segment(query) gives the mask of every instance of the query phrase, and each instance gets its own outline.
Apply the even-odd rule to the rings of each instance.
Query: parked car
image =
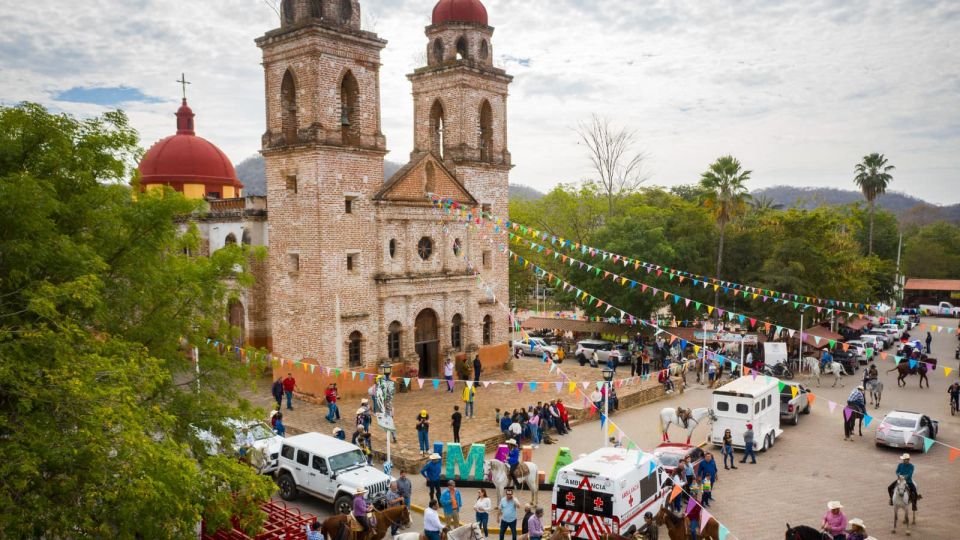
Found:
[[[895,323],[886,323],[879,327],[879,328],[883,330],[893,337],[894,341],[896,341],[900,339],[903,333],[903,329],[901,329],[899,325]]]
[[[847,351],[853,354],[855,354],[860,364],[866,364],[868,361],[867,357],[866,346],[862,340],[850,340],[845,342],[847,346]]]
[[[877,427],[875,441],[877,446],[885,446],[898,448],[919,449],[924,448],[923,437],[935,440],[938,430],[938,422],[920,413],[906,411],[894,410],[887,414]]]
[[[203,443],[208,455],[223,454],[237,455],[240,449],[240,439],[243,429],[247,428],[253,439],[253,447],[263,455],[263,462],[254,465],[261,474],[271,474],[277,469],[278,457],[284,438],[276,434],[266,423],[259,421],[246,421],[235,419],[227,419],[223,424],[233,433],[233,437],[226,442],[223,441],[209,430],[196,429],[197,436]]]
[[[334,504],[334,514],[345,514],[351,511],[353,498],[358,488],[363,487],[367,490],[366,499],[379,508],[383,508],[391,477],[368,464],[363,453],[357,446],[330,436],[312,432],[284,438],[275,475],[281,497],[288,501],[296,499],[301,492]]]
[[[841,347],[832,353],[835,362],[840,363],[843,368],[846,375],[853,375],[860,367],[860,363],[857,354],[853,351],[843,351]]]
[[[942,301],[935,305],[928,305],[922,304],[919,306],[919,310],[927,315],[934,316],[955,317],[960,316],[960,308],[954,306],[948,302]]]
[[[810,414],[809,389],[798,383],[784,382],[784,386],[780,392],[780,401],[781,399],[780,414],[781,420],[786,420],[792,425],[798,425],[800,414]],[[792,388],[796,388],[798,393],[794,397]]]
[[[595,350],[600,364],[606,363],[614,347],[612,342],[603,340],[587,339],[579,342],[574,355],[581,366],[589,362],[592,367],[597,367],[598,363],[594,362],[592,358],[592,354]]]
[[[544,339],[537,337],[530,337],[529,339],[512,341],[513,350],[519,350],[522,355],[529,356],[534,356],[541,357],[547,351],[552,357],[556,357],[558,347],[547,343]]]
[[[864,336],[873,335],[878,337],[880,342],[883,344],[882,348],[885,349],[893,345],[895,339],[889,334],[885,330],[878,328],[874,328],[864,332],[861,336],[861,340]]]
[[[681,458],[692,457],[695,472],[699,472],[699,467],[702,462],[704,454],[703,450],[697,446],[681,443],[675,443],[665,442],[656,447],[652,452],[656,461],[668,476],[672,476],[676,470]]]
[[[874,349],[874,354],[884,350],[886,347],[886,343],[883,337],[872,333],[863,333],[859,336],[859,340],[864,343],[866,347]]]

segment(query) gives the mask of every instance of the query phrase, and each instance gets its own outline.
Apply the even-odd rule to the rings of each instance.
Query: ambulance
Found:
[[[657,513],[669,492],[669,487],[664,486],[652,455],[620,448],[602,448],[580,458],[559,470],[555,481],[552,495],[551,518],[552,525],[566,527],[573,538],[585,540],[600,540],[602,535],[610,533],[624,535],[631,527],[638,528],[643,524],[643,515],[647,512]]]

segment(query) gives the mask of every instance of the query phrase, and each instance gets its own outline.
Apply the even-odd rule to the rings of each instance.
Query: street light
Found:
[[[608,367],[604,367],[602,370],[602,374],[604,381],[605,390],[604,395],[604,417],[609,424],[609,406],[610,384],[614,375],[614,371]],[[606,435],[607,430],[602,427],[602,434],[604,443],[604,447],[608,447],[608,439]]]
[[[384,472],[389,475],[392,469],[391,450],[391,440],[393,436],[392,407],[392,383],[389,378],[392,372],[392,365],[389,361],[385,361],[380,365],[379,370],[382,376],[380,383],[381,387],[381,402],[383,422],[381,422],[381,427],[385,428],[386,436],[386,460],[384,464]]]

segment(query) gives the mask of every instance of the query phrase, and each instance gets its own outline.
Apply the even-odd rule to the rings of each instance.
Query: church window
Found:
[[[299,254],[293,253],[288,253],[288,271],[292,273],[299,272],[300,268],[300,259]]]
[[[286,188],[288,192],[294,194],[298,193],[298,180],[296,175],[289,175],[285,177]]]
[[[432,254],[433,247],[433,243],[430,237],[423,237],[418,241],[417,252],[421,259],[425,260],[429,260]]]
[[[351,196],[345,197],[345,214],[352,214],[353,212],[354,202],[357,197]]]
[[[389,255],[391,259],[395,258],[396,252],[396,246],[397,244],[395,239],[390,239],[388,246],[388,249]]]
[[[486,315],[483,320],[482,335],[483,345],[489,345],[492,343],[493,329],[493,321],[491,315]]]
[[[210,199],[221,199],[220,192],[213,191],[209,191],[211,192],[207,192],[206,197]]]
[[[493,113],[489,101],[484,100],[480,109],[479,137],[480,151],[480,157],[481,161],[492,161],[493,139]]]
[[[456,41],[457,59],[466,59],[468,55],[468,47],[466,37],[462,36]]]
[[[293,0],[283,0],[282,6],[281,8],[283,19],[285,23],[290,23],[294,22],[295,15],[294,10],[294,4]]]
[[[242,238],[241,240],[242,244],[247,245],[251,245],[252,241],[252,239],[251,234],[249,229],[244,229],[242,234]]]
[[[292,72],[288,70],[284,75],[281,86],[281,124],[283,137],[285,144],[295,144],[298,138],[297,101],[297,94],[295,82]]]
[[[482,252],[482,264],[483,268],[487,269],[491,268],[491,253],[488,249]]]
[[[463,319],[460,314],[456,314],[453,318],[451,326],[451,346],[456,349],[462,348],[462,325]]]
[[[453,251],[455,256],[460,256],[462,252],[462,244],[461,239],[457,238],[454,240],[453,247]]]
[[[387,351],[389,359],[399,359],[401,355],[401,345],[402,325],[397,321],[395,321],[390,324],[388,328]]]
[[[440,101],[436,100],[431,108],[430,117],[431,139],[431,148],[434,153],[443,158],[444,150],[444,142],[445,116],[443,107]]]
[[[486,40],[482,40],[480,46],[479,52],[479,56],[481,60],[486,60],[489,54],[489,46]]]
[[[341,0],[340,5],[340,18],[341,24],[345,24],[349,23],[352,18],[353,14],[353,8],[351,0]]]
[[[444,46],[442,41],[439,37],[433,41],[433,55],[435,63],[442,63],[444,60]]]
[[[425,177],[424,191],[427,193],[436,193],[435,168],[433,163],[428,161],[426,164],[424,169]]]
[[[225,246],[232,245],[236,245],[237,241],[236,237],[232,232],[225,237],[224,244]]]
[[[322,18],[322,0],[310,0],[310,14],[312,18],[318,19]]]
[[[349,338],[348,355],[350,367],[358,367],[362,365],[362,335],[359,331],[355,331],[350,334]]]
[[[357,253],[352,253],[347,255],[347,272],[353,272],[358,269],[358,264],[359,254]]]
[[[492,217],[492,205],[489,203],[483,203],[481,206],[482,217],[487,218],[489,218],[488,219]]]
[[[359,144],[359,86],[357,81],[352,72],[348,71],[343,78],[340,86],[341,116],[340,120],[343,144],[354,145]]]

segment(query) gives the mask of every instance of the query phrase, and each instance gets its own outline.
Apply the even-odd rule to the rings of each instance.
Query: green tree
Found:
[[[744,183],[750,179],[751,171],[742,169],[740,161],[730,155],[719,157],[701,176],[700,186],[708,191],[703,202],[704,206],[709,209],[719,228],[719,240],[715,275],[718,279],[722,277],[722,271],[724,247],[727,226],[734,219],[744,212],[746,204],[751,198]],[[715,294],[714,305],[718,304],[718,294]]]
[[[231,436],[221,422],[228,417],[251,417],[255,411],[237,398],[235,388],[249,370],[204,344],[207,338],[224,339],[228,279],[242,286],[250,284],[248,247],[236,246],[218,250],[209,257],[190,257],[183,252],[200,248],[196,229],[180,234],[177,223],[202,208],[171,191],[134,196],[127,182],[139,152],[136,135],[120,111],[86,120],[51,114],[36,104],[0,108],[0,441],[0,529],[11,538],[195,538],[195,527],[203,517],[212,527],[228,525],[231,514],[238,516],[242,526],[255,531],[263,517],[256,506],[274,490],[270,481],[229,457],[207,455],[195,431],[205,427],[224,437]],[[187,344],[200,344],[200,385],[198,389]]]
[[[868,256],[873,253],[874,210],[876,198],[884,193],[893,178],[890,173],[895,167],[887,164],[887,160],[883,154],[871,153],[863,158],[861,162],[856,165],[854,181],[860,189],[868,203],[870,215],[869,225]]]
[[[905,234],[902,266],[904,275],[911,277],[933,278],[938,279],[960,279],[960,225],[944,222],[939,222],[912,230]]]

